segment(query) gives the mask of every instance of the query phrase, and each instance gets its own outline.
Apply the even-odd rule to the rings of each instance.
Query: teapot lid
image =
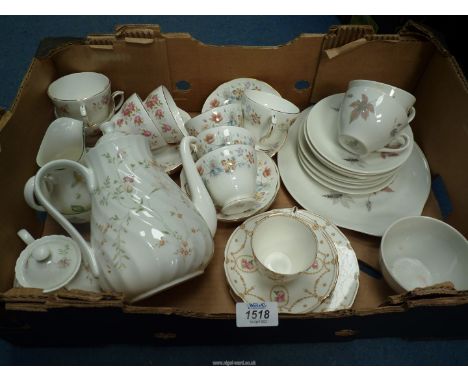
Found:
[[[81,253],[77,243],[68,237],[60,235],[52,235],[43,237],[30,243],[21,253],[16,263],[15,272],[17,280],[20,286],[25,287],[43,289],[44,293],[51,292],[60,289],[72,280],[79,270],[81,263]]]
[[[99,139],[96,144],[95,146],[99,146],[101,144],[105,142],[108,142],[119,138],[128,136],[129,134],[120,130],[116,129],[115,123],[111,121],[106,121],[108,122],[103,122],[99,127],[103,134]]]

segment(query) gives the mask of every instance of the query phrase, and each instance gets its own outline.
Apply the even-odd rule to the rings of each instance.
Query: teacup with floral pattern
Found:
[[[184,122],[179,110],[172,97],[169,91],[165,86],[161,85],[150,93],[144,101],[144,106],[153,122],[161,132],[166,142],[172,144],[179,143],[184,136],[188,135],[184,126]]]
[[[185,123],[185,127],[188,133],[193,136],[197,136],[202,132],[208,129],[219,126],[235,126],[244,127],[242,111],[240,104],[229,104],[222,106],[216,107],[191,119]]]
[[[56,117],[67,117],[84,121],[87,128],[87,132],[94,132],[97,126],[107,120],[114,111],[119,109],[122,104],[124,97],[124,91],[119,91],[111,92],[111,83],[108,77],[100,73],[90,72],[78,72],[61,77],[50,84],[47,91],[48,96],[54,104]]]
[[[285,283],[294,280],[309,269],[313,264],[317,256],[318,243],[316,235],[310,226],[304,221],[296,215],[296,208],[289,211],[281,211],[264,217],[258,222],[253,231],[251,243],[253,256],[257,267],[260,273],[264,276],[277,282]]]
[[[252,134],[256,142],[259,149],[266,150],[270,149],[264,143],[272,134],[274,130],[279,129],[284,130],[288,130],[296,118],[300,111],[298,107],[289,101],[276,95],[260,91],[246,90],[242,102],[242,108],[244,119],[244,125]]]
[[[254,140],[250,132],[244,128],[235,126],[220,126],[205,130],[198,135],[199,143],[197,147],[197,155],[200,157],[208,153],[224,146],[235,145],[246,145],[254,147]]]
[[[138,94],[134,93],[126,100],[119,112],[112,117],[111,121],[114,125],[116,130],[122,132],[129,134],[140,134],[147,138],[150,143],[151,150],[155,150],[167,145],[160,131],[148,114]]]
[[[255,148],[250,145],[238,145],[224,146],[218,149],[212,151],[203,156],[195,163],[191,154],[191,145],[199,141],[196,137],[188,136],[183,139],[180,148],[184,169],[188,176],[199,176],[202,180],[208,191],[216,208],[224,214],[229,215],[241,213],[253,208],[256,202],[255,196],[256,190],[257,158]]]

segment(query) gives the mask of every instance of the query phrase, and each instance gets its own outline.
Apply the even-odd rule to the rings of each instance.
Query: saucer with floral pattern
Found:
[[[203,113],[216,107],[233,103],[240,103],[245,90],[256,90],[274,94],[280,97],[280,95],[275,89],[265,82],[250,78],[238,78],[222,84],[215,89],[208,97],[203,105],[202,112]]]
[[[302,220],[309,223],[317,238],[318,247],[316,259],[310,268],[301,274],[298,278],[286,283],[275,281],[261,275],[258,270],[252,253],[251,242],[252,233],[258,223],[263,217],[275,214],[279,210],[272,210],[248,219],[235,230],[229,239],[225,249],[225,256],[224,267],[227,280],[233,292],[245,302],[250,303],[257,302],[274,301],[278,302],[278,309],[279,313],[297,314],[306,313],[318,309],[323,302],[331,295],[337,282],[339,270],[338,253],[332,240],[319,224],[313,223],[297,215]]]
[[[231,215],[226,215],[219,211],[217,214],[218,221],[235,223],[233,222],[240,222],[254,215],[265,211],[269,208],[276,198],[280,187],[280,180],[279,171],[274,161],[265,153],[257,151],[257,168],[256,191],[256,195],[255,196],[256,202],[253,208],[242,213]],[[189,196],[190,194],[184,171],[182,169],[180,176],[181,187]]]

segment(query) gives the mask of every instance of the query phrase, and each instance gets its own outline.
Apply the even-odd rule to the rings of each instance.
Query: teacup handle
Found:
[[[408,123],[407,121],[408,125],[415,117],[416,113],[416,109],[413,107],[412,106],[408,114]]]
[[[82,118],[84,123],[85,123],[85,126],[89,126],[90,125],[89,120],[87,116],[87,112],[86,107],[84,103],[81,103],[80,106],[80,114]]]
[[[191,136],[187,136],[182,139],[179,148],[183,166],[187,181],[188,187],[190,191],[190,197],[195,207],[204,219],[208,226],[213,237],[214,236],[217,228],[217,220],[216,211],[210,195],[207,190],[200,175],[199,174],[192,156],[191,149],[192,144],[196,144],[199,142],[198,138]]]
[[[272,113],[270,119],[270,125],[266,134],[262,136],[259,140],[259,142],[256,146],[256,149],[264,150],[268,150],[270,148],[261,144],[263,142],[270,137],[273,131],[277,124],[277,119],[276,114]]]
[[[410,136],[405,133],[399,135],[394,139],[397,140],[402,137],[405,141],[401,147],[395,148],[385,147],[375,151],[380,152],[395,153],[399,153],[405,150],[410,146],[411,140]]]
[[[111,95],[112,99],[113,97],[114,107],[114,113],[116,113],[121,107],[124,101],[124,91],[114,91]],[[116,104],[116,101],[115,101],[117,97],[120,97],[119,101]]]

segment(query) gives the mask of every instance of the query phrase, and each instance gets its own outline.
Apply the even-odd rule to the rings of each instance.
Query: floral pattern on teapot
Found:
[[[127,154],[127,150],[119,149],[115,153],[107,152],[100,154],[107,164],[113,166],[117,169],[114,176],[108,174],[94,190],[97,204],[102,208],[112,210],[112,214],[104,222],[96,219],[95,232],[100,238],[99,247],[107,247],[105,258],[107,274],[111,274],[114,270],[122,270],[130,266],[132,259],[131,253],[132,249],[131,243],[134,239],[131,234],[131,227],[137,225],[151,211],[152,217],[157,219],[158,223],[153,225],[152,232],[158,231],[157,237],[145,242],[155,250],[165,250],[183,258],[188,258],[194,255],[195,249],[192,242],[203,240],[201,236],[206,235],[195,222],[191,221],[184,210],[192,207],[191,201],[183,193],[174,191],[175,184],[164,176],[160,176],[161,168],[154,159],[141,158],[137,159]],[[150,200],[157,195],[162,198],[172,195],[179,201],[162,213],[158,213]],[[144,181],[152,186],[147,194],[141,186]],[[188,229],[181,230],[176,227],[189,224]],[[160,226],[156,231],[155,226]]]

